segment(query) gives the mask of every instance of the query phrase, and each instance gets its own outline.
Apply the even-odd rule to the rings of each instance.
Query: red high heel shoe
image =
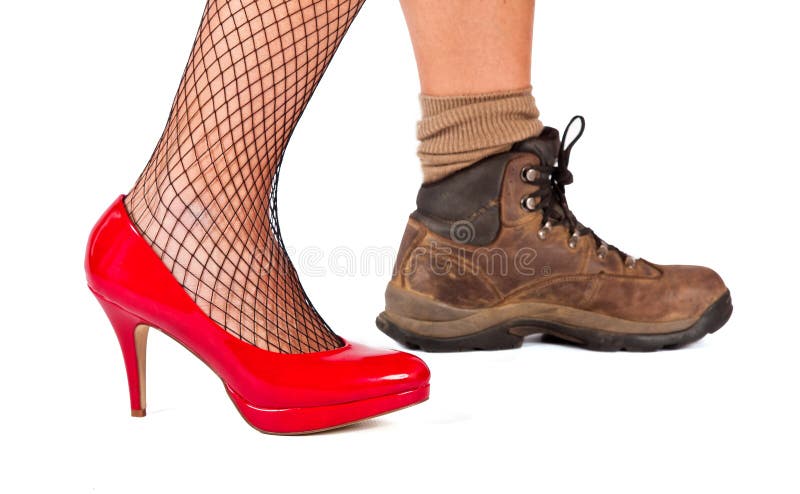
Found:
[[[348,342],[334,350],[303,354],[281,354],[260,349],[235,337],[211,320],[192,300],[133,225],[120,197],[112,204],[93,229],[88,244],[85,267],[89,286],[108,316],[120,342],[127,372],[132,416],[145,416],[145,356],[148,327],[156,328],[175,339],[207,364],[221,378],[230,397],[245,420],[261,432],[285,434],[307,433],[338,427],[422,402],[429,397],[429,370],[418,357],[398,351],[379,350]]]

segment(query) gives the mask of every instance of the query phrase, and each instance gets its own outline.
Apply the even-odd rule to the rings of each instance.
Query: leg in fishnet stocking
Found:
[[[125,201],[133,222],[191,297],[218,324],[237,337],[259,347],[278,352],[298,353],[328,350],[342,345],[311,305],[284,250],[277,223],[275,203],[276,178],[286,144],[306,104],[363,0],[208,0],[195,43],[163,135],[149,163]]]

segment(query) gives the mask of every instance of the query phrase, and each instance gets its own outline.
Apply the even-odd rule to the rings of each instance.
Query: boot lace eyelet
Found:
[[[634,269],[636,265],[637,259],[631,256],[627,256],[625,260],[625,264],[626,268],[630,269]]]
[[[529,195],[522,198],[521,203],[521,207],[525,210],[529,212],[535,211],[537,204],[536,199],[533,195]]]
[[[603,261],[606,257],[608,253],[608,245],[604,243],[602,243],[600,247],[597,250],[597,257]]]
[[[575,249],[577,246],[579,240],[579,236],[577,233],[573,233],[571,237],[569,238],[568,243],[568,247],[571,249]]]
[[[536,180],[538,176],[538,172],[534,168],[528,167],[524,167],[521,171],[521,178],[523,182],[532,183]]]
[[[550,231],[552,227],[550,221],[547,221],[543,226],[537,233],[538,238],[543,241],[547,239],[548,234]]]

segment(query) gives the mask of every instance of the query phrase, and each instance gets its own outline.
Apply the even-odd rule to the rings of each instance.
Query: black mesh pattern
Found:
[[[277,352],[300,353],[333,349],[343,344],[313,308],[285,251],[278,226],[276,201],[277,175],[289,137],[340,42],[360,8],[364,0],[225,1],[209,0],[164,132],[149,163],[126,199],[126,208],[143,235],[198,306],[228,332],[256,346]]]

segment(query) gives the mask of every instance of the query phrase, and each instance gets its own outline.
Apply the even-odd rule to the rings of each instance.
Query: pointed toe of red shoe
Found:
[[[399,393],[419,388],[428,384],[430,377],[430,372],[426,364],[419,358],[411,354],[396,350],[381,349],[347,341],[340,352],[332,351],[330,362],[337,361],[341,367],[340,370],[343,383],[353,394],[357,393],[363,397]]]
[[[276,408],[274,404],[262,405],[249,401],[226,384],[229,394],[246,421],[259,430],[282,434],[294,434],[314,432],[342,426],[420,403],[428,398],[430,373],[425,363],[416,356],[400,351],[378,349],[359,344],[346,342],[344,346],[338,349],[314,354],[319,359],[312,361],[304,359],[303,372],[291,378],[291,386],[298,392],[289,400],[297,404],[299,399],[305,406],[300,407],[288,405]],[[274,403],[275,395],[260,397]]]
[[[349,424],[422,402],[428,398],[430,373],[425,363],[416,356],[401,351],[380,349],[345,341],[342,347],[332,350],[307,354],[277,354],[259,349],[245,343],[237,344],[240,368],[245,378],[224,379],[229,394],[244,418],[254,427],[263,431],[284,434],[309,433]]]

